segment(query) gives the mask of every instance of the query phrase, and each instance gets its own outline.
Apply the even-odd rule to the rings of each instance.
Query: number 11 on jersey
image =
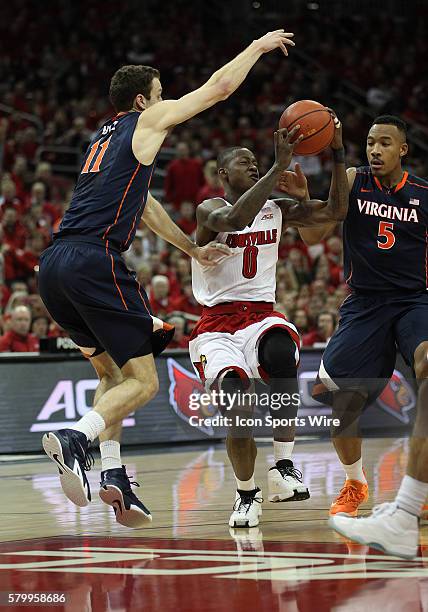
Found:
[[[92,167],[90,168],[91,164],[94,159],[97,152],[100,144],[100,140],[96,141],[92,146],[86,161],[82,169],[81,174],[90,172],[93,173],[99,172],[101,163],[104,156],[111,140],[111,135],[105,142],[101,144],[99,152]]]

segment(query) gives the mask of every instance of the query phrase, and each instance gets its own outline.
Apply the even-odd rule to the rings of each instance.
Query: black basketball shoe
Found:
[[[87,505],[91,499],[90,487],[85,472],[90,470],[94,462],[93,456],[89,450],[89,443],[85,435],[81,432],[70,429],[62,429],[55,432],[46,433],[43,437],[42,443],[45,452],[48,456],[57,466],[60,478],[61,485],[64,492],[68,499],[78,506],[83,507]]]
[[[137,482],[131,482],[126,472],[126,466],[119,468],[115,468],[106,470],[101,473],[101,478],[99,496],[103,502],[113,507],[117,522],[122,525],[133,528],[143,527],[152,521],[152,516],[150,512],[136,496],[131,489],[131,484],[139,486]]]

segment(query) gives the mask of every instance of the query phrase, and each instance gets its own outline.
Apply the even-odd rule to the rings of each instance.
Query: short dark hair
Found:
[[[407,124],[403,120],[396,116],[392,115],[385,115],[387,114],[376,117],[373,122],[372,126],[381,124],[382,125],[393,125],[397,127],[403,134],[406,139],[407,137]]]
[[[233,146],[235,147],[230,147],[223,150],[218,154],[217,159],[217,169],[223,168],[228,165],[229,162],[236,156],[237,152],[244,147]]]
[[[135,98],[139,94],[143,94],[145,98],[149,99],[151,94],[152,82],[154,78],[159,78],[160,74],[158,70],[149,66],[139,65],[126,65],[116,71],[111,80],[109,94],[111,102],[117,112],[127,111],[132,108]]]

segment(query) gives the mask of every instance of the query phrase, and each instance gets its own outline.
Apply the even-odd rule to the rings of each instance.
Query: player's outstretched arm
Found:
[[[206,83],[196,90],[177,100],[169,100],[157,103],[142,113],[140,120],[142,127],[151,128],[161,132],[185,121],[230,96],[243,82],[250,70],[262,55],[274,49],[279,48],[287,55],[288,54],[286,46],[295,44],[291,39],[295,34],[286,32],[282,29],[268,33],[259,39],[255,40],[242,52],[227,64],[214,73]]]
[[[211,242],[204,247],[200,247],[196,244],[177,226],[166,212],[160,202],[149,193],[142,218],[145,224],[156,234],[166,241],[196,260],[202,265],[207,266],[212,266],[216,264],[219,259],[231,254],[230,248],[226,245],[216,242]]]
[[[233,206],[225,206],[223,200],[216,198],[203,202],[197,209],[197,215],[198,229],[203,227],[214,232],[229,231],[238,231],[244,229],[254,218],[261,209],[274,189],[280,175],[289,165],[292,157],[294,147],[302,140],[303,136],[296,137],[301,125],[297,125],[288,133],[286,129],[281,129],[274,133],[275,151],[275,162],[267,174],[242,195]]]

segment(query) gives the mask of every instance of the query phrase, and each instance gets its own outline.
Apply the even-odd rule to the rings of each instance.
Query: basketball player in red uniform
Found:
[[[151,514],[132,492],[128,476],[121,464],[119,446],[114,444],[118,426],[127,415],[145,404],[158,392],[158,381],[153,355],[166,346],[170,332],[152,315],[145,291],[126,267],[121,254],[131,243],[147,202],[149,186],[159,150],[170,129],[229,97],[242,83],[253,66],[263,54],[279,48],[287,55],[286,45],[295,45],[283,29],[268,33],[252,43],[234,59],[219,70],[201,87],[177,100],[162,101],[162,88],[158,70],[145,66],[124,66],[114,74],[110,87],[110,98],[117,114],[99,129],[87,150],[71,202],[52,245],[42,255],[40,262],[39,288],[43,301],[54,319],[63,327],[92,363],[101,381],[95,395],[94,409],[81,418],[74,427],[48,433],[43,438],[43,449],[57,466],[62,487],[68,498],[79,506],[86,506],[91,499],[89,484],[85,472],[92,466],[88,445],[101,435],[109,445],[109,467],[103,470],[100,491],[101,500],[113,507],[120,523],[135,526],[151,521]]]
[[[219,154],[218,170],[225,192],[225,198],[213,198],[202,203],[197,210],[197,244],[204,245],[214,239],[231,247],[232,254],[218,263],[214,272],[194,261],[192,267],[194,296],[204,306],[202,317],[193,331],[189,347],[192,361],[207,389],[217,389],[230,394],[247,390],[255,378],[269,384],[271,416],[278,419],[296,419],[298,405],[297,366],[299,359],[300,339],[295,326],[282,315],[274,310],[278,248],[283,226],[308,227],[324,223],[326,219],[337,221],[347,215],[348,194],[340,122],[335,118],[336,130],[332,146],[335,159],[328,202],[315,201],[298,203],[291,199],[269,200],[281,174],[289,165],[294,147],[302,138],[295,138],[300,126],[296,126],[290,133],[280,130],[275,136],[275,163],[266,175],[259,180],[257,161],[250,149],[236,147]],[[261,492],[254,480],[256,448],[252,433],[244,427],[229,428],[227,450],[236,478],[237,488],[234,509],[229,521],[229,527],[255,527],[261,514]],[[302,481],[302,475],[294,466],[291,458],[294,442],[294,425],[274,427],[274,448],[275,464],[268,472],[269,501],[276,502],[307,499],[310,493]],[[273,395],[285,398],[282,406],[273,406]],[[225,417],[229,407],[222,405]]]
[[[316,399],[332,404],[334,416],[341,418],[341,428],[332,432],[335,449],[346,473],[345,485],[330,509],[330,525],[340,533],[358,542],[404,557],[412,557],[417,554],[419,539],[419,519],[428,494],[428,413],[426,407],[428,399],[428,182],[403,170],[402,162],[408,151],[406,139],[406,124],[398,117],[385,115],[375,118],[367,136],[366,149],[369,166],[347,169],[350,196],[348,213],[343,226],[345,277],[352,291],[340,309],[340,324],[325,350],[313,394]],[[358,428],[360,412],[380,395],[394,371],[397,347],[415,374],[419,387],[416,418],[406,473],[394,502],[375,507],[372,516],[354,520],[360,504],[368,499],[368,487],[362,463],[362,441]],[[335,228],[334,223],[322,228],[300,230],[307,244],[317,243]],[[283,176],[283,188],[297,196],[294,188],[297,183],[303,188],[300,196],[307,198],[304,177],[288,173]]]

